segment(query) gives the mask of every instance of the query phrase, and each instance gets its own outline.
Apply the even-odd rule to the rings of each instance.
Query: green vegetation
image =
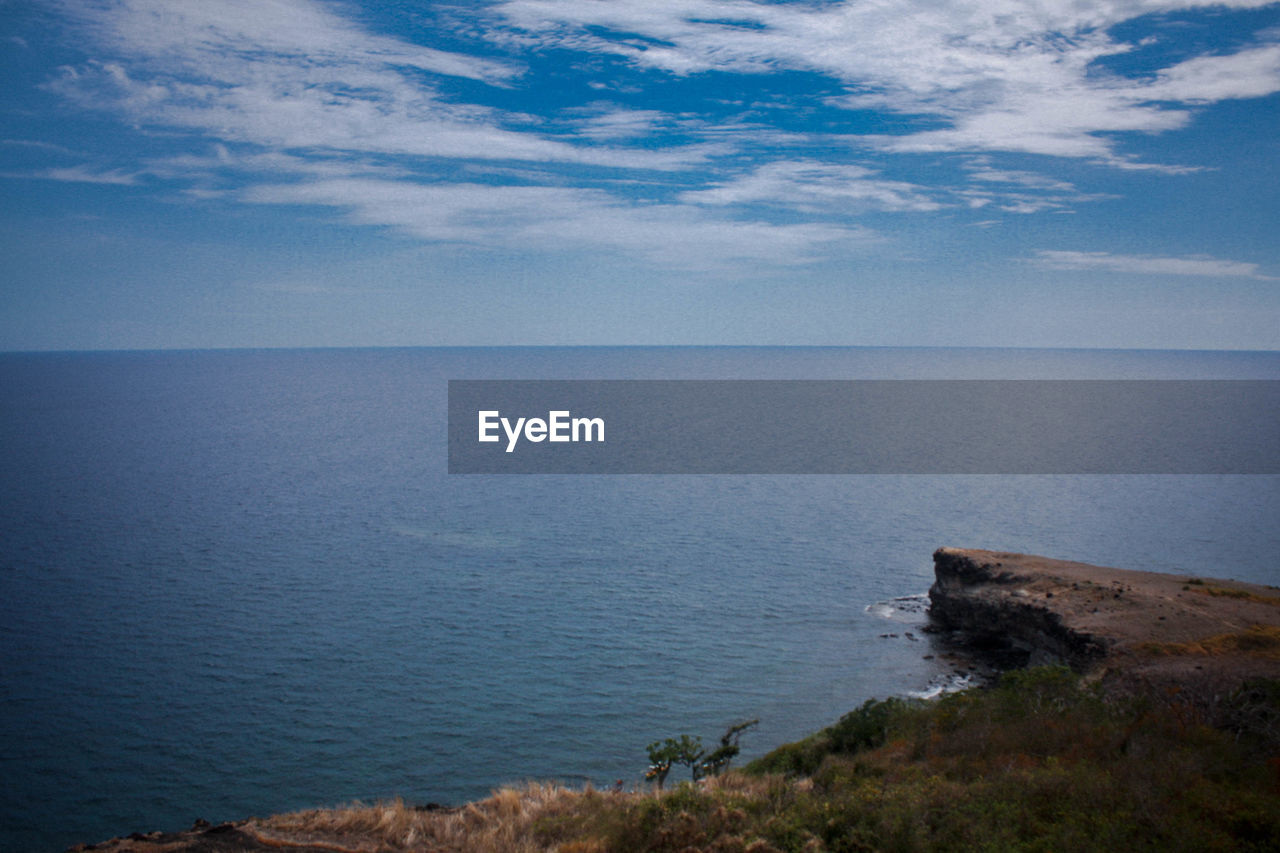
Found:
[[[690,768],[692,781],[696,782],[705,777],[718,775],[727,770],[732,760],[740,753],[739,739],[746,730],[758,724],[758,718],[741,723],[731,725],[721,737],[719,746],[708,755],[702,748],[700,738],[692,738],[687,734],[650,743],[647,748],[649,766],[645,776],[646,780],[655,780],[657,789],[661,791],[673,764],[682,764]]]
[[[731,725],[720,739],[720,746],[715,749],[700,762],[695,772],[695,781],[699,778],[710,776],[717,776],[728,770],[730,763],[740,752],[739,740],[742,734],[759,723],[758,718]]]
[[[1008,673],[997,687],[952,695],[930,703],[894,699],[868,702],[822,732],[774,751],[737,772],[655,796],[597,798],[596,805],[541,827],[545,850],[572,841],[585,850],[844,851],[1018,851],[1153,849],[1179,851],[1280,850],[1280,743],[1275,732],[1280,713],[1280,684],[1254,685],[1221,702],[1215,712],[1220,721],[1236,719],[1231,729],[1215,728],[1190,707],[1147,700],[1115,700],[1084,684],[1069,669],[1052,667]]]
[[[669,738],[649,744],[647,748],[649,763],[646,779],[656,780],[657,790],[661,790],[673,764],[681,764],[690,767],[696,778],[696,766],[704,754],[700,738],[692,738],[687,734],[683,734],[678,738]]]
[[[915,705],[901,699],[892,698],[885,700],[869,700],[857,709],[843,716],[836,724],[800,741],[785,745],[748,765],[747,773],[780,773],[788,775],[811,775],[818,770],[828,755],[851,755],[861,750],[877,747],[884,743],[888,735],[890,723],[910,711]]]
[[[1205,707],[1179,703],[1179,696],[1117,698],[1083,682],[1067,669],[1050,667],[1007,673],[999,684],[926,702],[895,699],[870,701],[809,738],[779,748],[745,767],[662,791],[604,792],[534,784],[497,792],[492,798],[439,814],[400,806],[351,810],[340,817],[361,838],[377,837],[380,849],[586,853],[646,851],[714,851],[720,853],[851,851],[1280,851],[1280,681],[1255,682]],[[326,819],[333,827],[328,836],[349,845],[332,813],[298,816],[292,825],[263,823],[257,833],[317,830]],[[699,740],[686,736],[650,746],[693,768],[704,760]]]

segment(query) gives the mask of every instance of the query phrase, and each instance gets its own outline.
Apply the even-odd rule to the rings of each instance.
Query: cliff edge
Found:
[[[1016,553],[940,547],[934,554],[935,582],[930,591],[930,616],[937,629],[954,631],[967,646],[1004,652],[1023,665],[1062,662],[1081,672],[1129,687],[1159,687],[1212,697],[1255,677],[1280,677],[1280,589],[1235,581],[1119,569]]]

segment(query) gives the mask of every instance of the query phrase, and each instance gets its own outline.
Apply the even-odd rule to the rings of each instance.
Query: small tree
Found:
[[[690,768],[692,778],[695,782],[705,777],[722,774],[740,752],[739,739],[744,732],[760,722],[756,719],[731,725],[720,739],[720,745],[708,755],[703,749],[700,738],[692,738],[686,734],[648,744],[649,767],[644,778],[655,781],[660,792],[672,767],[676,764],[682,764]]]
[[[673,764],[683,764],[689,767],[697,779],[696,768],[704,753],[701,744],[700,738],[692,738],[686,734],[682,734],[679,739],[671,738],[649,744],[647,748],[650,765],[645,779],[656,779],[658,789],[662,790],[666,778]]]
[[[665,744],[660,741],[655,741],[647,746],[649,766],[645,776],[646,780],[656,780],[658,790],[662,790],[665,781],[675,757],[674,749],[669,745],[675,742],[669,738]]]
[[[728,768],[731,762],[740,752],[739,740],[743,732],[759,723],[758,718],[730,726],[720,740],[720,746],[712,752],[693,769],[694,779],[722,774]]]

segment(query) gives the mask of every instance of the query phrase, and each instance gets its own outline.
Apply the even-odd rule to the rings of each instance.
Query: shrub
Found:
[[[842,716],[838,722],[801,741],[784,745],[747,765],[747,773],[780,773],[788,775],[813,775],[828,755],[847,755],[885,743],[892,728],[904,720],[918,703],[896,698],[883,700],[869,699],[858,708]]]

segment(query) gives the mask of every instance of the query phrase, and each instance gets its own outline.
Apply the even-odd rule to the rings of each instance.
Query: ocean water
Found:
[[[955,675],[917,628],[938,545],[1027,551],[1087,562],[1280,584],[1280,476],[640,476],[453,476],[446,474],[446,380],[466,378],[862,378],[1280,379],[1280,353],[810,348],[480,348],[0,354],[0,851],[51,851],[120,834],[385,797],[456,804],[525,778],[639,784],[649,741],[686,732],[712,743],[731,722],[760,717],[743,742],[746,758],[817,729],[871,696],[935,692]]]

